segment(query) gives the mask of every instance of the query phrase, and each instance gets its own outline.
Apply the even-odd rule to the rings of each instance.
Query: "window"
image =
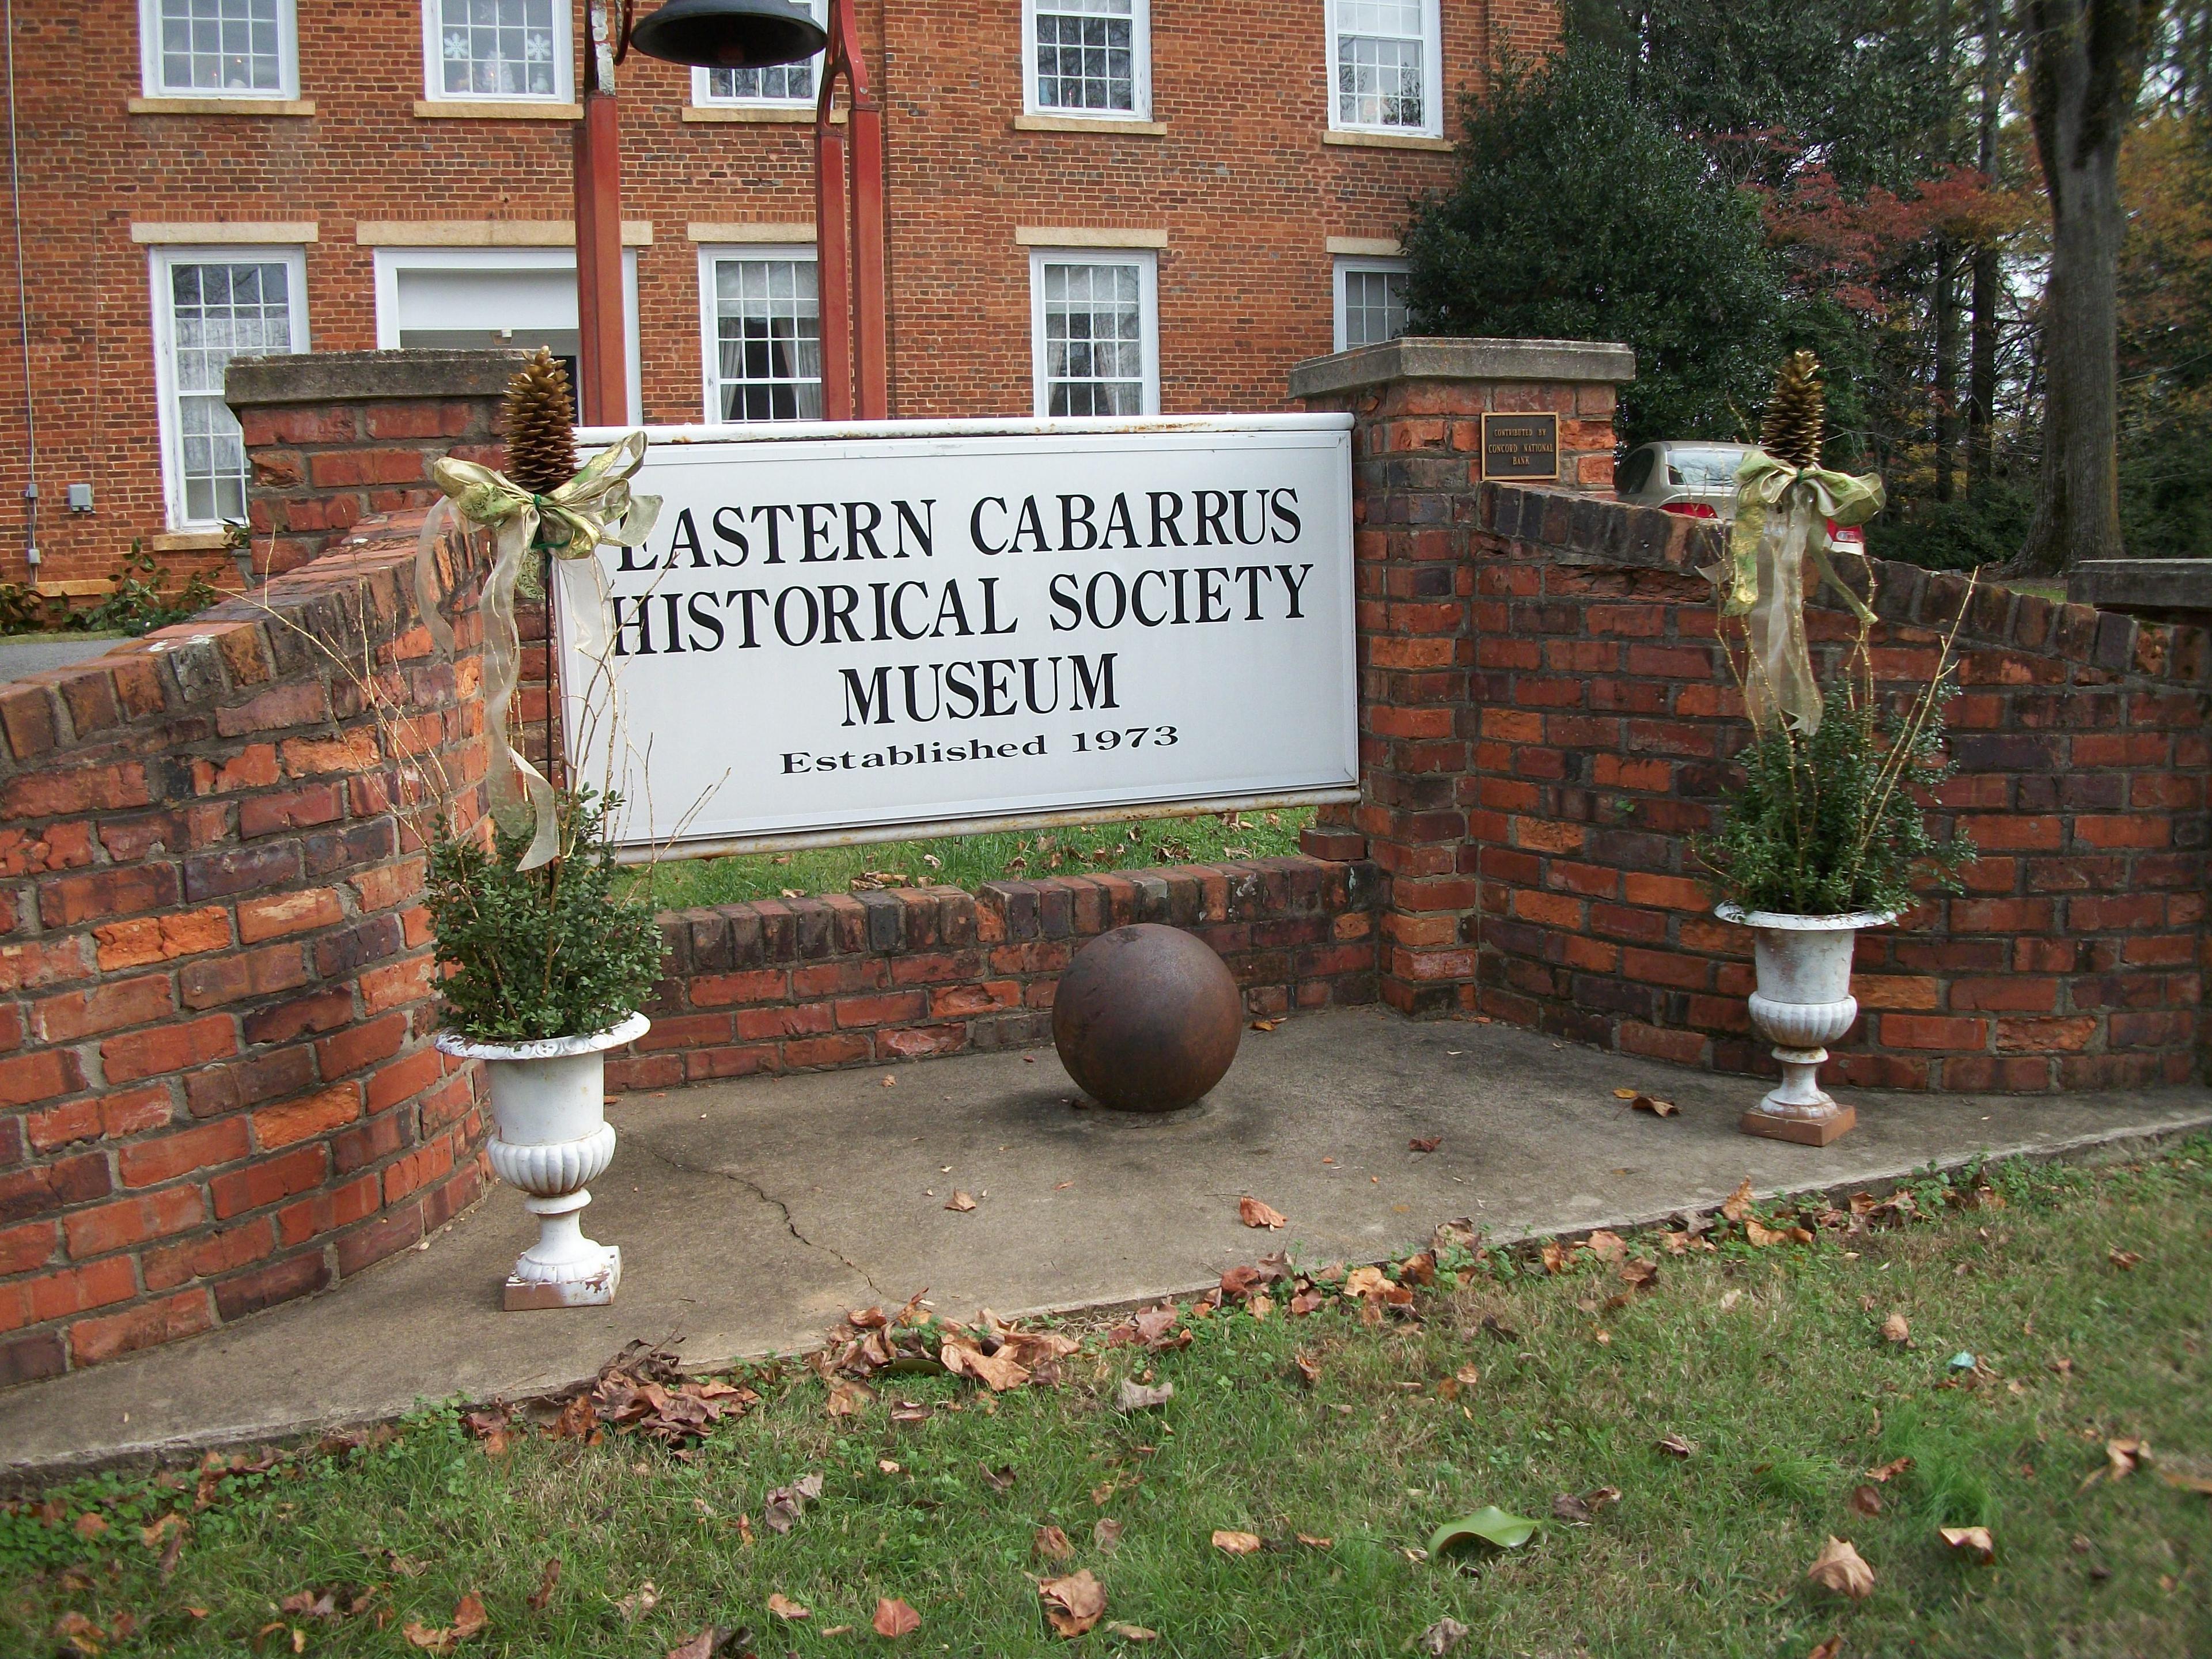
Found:
[[[813,106],[818,93],[821,53],[804,62],[759,69],[694,68],[692,100],[695,105],[750,105]],[[827,28],[827,0],[807,0],[815,21]]]
[[[571,95],[569,7],[562,0],[425,0],[426,93],[433,100],[535,100],[565,102]]]
[[[1329,49],[1334,86],[1329,123],[1334,127],[1436,137],[1441,133],[1440,33],[1437,0],[1328,0]]]
[[[498,247],[383,245],[374,251],[377,349],[546,349],[568,369],[572,390],[579,386],[580,338],[574,252],[568,247]],[[622,250],[629,420],[641,419],[635,248]]]
[[[246,465],[240,428],[223,399],[224,369],[233,357],[307,351],[303,256],[297,249],[163,249],[153,256],[152,272],[157,389],[169,523],[172,528],[209,527],[246,518]]]
[[[821,419],[823,364],[816,257],[813,247],[774,246],[757,249],[701,249],[702,337],[707,420],[732,422]]]
[[[1036,250],[1032,254],[1033,376],[1036,412],[1041,416],[1138,416],[1158,412],[1156,264],[1152,253]]]
[[[140,0],[143,90],[147,96],[208,96],[283,99],[295,95],[297,79],[295,15],[291,0]]]
[[[1340,259],[1335,265],[1335,349],[1340,351],[1395,338],[1406,332],[1407,268],[1403,260]]]
[[[1143,118],[1150,113],[1149,0],[1025,0],[1026,36],[1030,60],[1025,93],[1031,112]]]

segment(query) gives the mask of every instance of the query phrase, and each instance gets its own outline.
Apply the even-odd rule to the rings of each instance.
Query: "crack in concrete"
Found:
[[[762,1201],[777,1209],[790,1236],[807,1249],[829,1254],[866,1283],[878,1297],[889,1298],[889,1295],[866,1268],[834,1246],[809,1238],[799,1227],[790,1205],[750,1178],[717,1168],[703,1168],[683,1163],[638,1130],[632,1129],[624,1133],[624,1139],[637,1146],[671,1169],[683,1174],[722,1179],[744,1187]]]

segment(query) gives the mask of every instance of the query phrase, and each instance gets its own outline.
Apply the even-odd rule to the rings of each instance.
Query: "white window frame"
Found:
[[[714,268],[718,261],[725,258],[795,261],[817,264],[817,315],[819,304],[818,249],[811,241],[763,241],[700,245],[697,260],[702,409],[704,421],[710,425],[791,425],[797,422],[731,422],[723,415],[720,399],[719,301]],[[832,364],[823,356],[824,396]]]
[[[1409,262],[1402,258],[1371,256],[1340,256],[1334,258],[1333,274],[1334,350],[1340,352],[1352,349],[1348,337],[1349,306],[1346,279],[1350,275],[1376,273],[1405,276],[1410,272]]]
[[[1443,122],[1441,27],[1439,0],[1421,0],[1423,58],[1423,125],[1419,127],[1346,122],[1340,118],[1339,46],[1341,35],[1338,22],[1341,0],[1325,0],[1327,91],[1328,125],[1331,131],[1419,137],[1441,137]]]
[[[723,97],[710,94],[712,70],[695,66],[692,70],[690,104],[696,107],[731,108],[795,109],[813,110],[817,106],[827,49],[810,59],[817,95],[803,99],[759,97]],[[827,27],[827,0],[802,0],[808,7],[817,24]]]
[[[553,56],[556,84],[551,94],[491,94],[471,91],[447,93],[443,87],[440,12],[442,0],[421,0],[424,98],[427,102],[479,103],[504,103],[523,105],[566,104],[574,101],[573,9],[569,0],[554,0],[552,9],[556,36]]]
[[[1129,417],[1049,416],[1049,383],[1047,368],[1042,273],[1047,264],[1132,264],[1139,270],[1144,416],[1160,414],[1159,339],[1157,252],[1146,248],[1090,247],[1031,248],[1030,259],[1033,408],[1036,417],[1085,420]]]
[[[551,270],[574,274],[576,253],[569,247],[479,248],[383,246],[373,250],[377,349],[386,350],[400,349],[399,274],[404,270],[523,271]],[[622,249],[627,356],[626,385],[629,423],[642,423],[641,386],[636,249]]]
[[[238,100],[292,100],[299,97],[296,0],[278,0],[277,11],[279,64],[279,87],[274,90],[255,89],[170,88],[161,79],[161,59],[160,0],[139,0],[139,33],[141,46],[143,95],[149,99],[181,98]]]
[[[1150,0],[1132,0],[1132,46],[1133,107],[1128,110],[1092,110],[1042,104],[1040,98],[1037,70],[1036,0],[1023,0],[1021,42],[1024,113],[1060,118],[1114,121],[1150,120],[1152,104]]]
[[[186,514],[171,272],[177,265],[206,264],[283,264],[287,267],[291,353],[305,353],[313,349],[308,331],[305,252],[300,246],[161,246],[150,250],[149,271],[158,434],[161,451],[166,527],[172,531],[221,528],[221,519],[192,520]]]

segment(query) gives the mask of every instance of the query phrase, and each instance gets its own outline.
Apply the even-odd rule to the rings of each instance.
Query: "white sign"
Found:
[[[600,551],[615,610],[620,739],[592,738],[576,703],[590,672],[565,627],[572,768],[626,796],[625,845],[678,842],[690,854],[810,838],[862,839],[987,821],[1030,822],[1147,806],[1344,798],[1357,777],[1349,415],[1148,421],[886,422],[866,427],[657,428],[635,487],[665,503],[647,546]]]

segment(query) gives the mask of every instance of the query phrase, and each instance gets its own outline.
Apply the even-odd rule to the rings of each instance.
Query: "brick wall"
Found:
[[[507,384],[528,356],[522,352],[414,350],[315,354],[243,360],[230,367],[225,398],[240,421],[251,477],[250,518],[256,574],[287,571],[318,556],[363,519],[427,507],[439,494],[430,477],[431,463],[447,455],[502,467],[501,417]]]
[[[365,524],[346,546],[258,592],[93,660],[0,687],[0,1384],[38,1377],[210,1328],[330,1284],[410,1243],[471,1200],[487,1180],[473,1072],[454,1068],[428,1045],[436,1021],[420,848],[405,808],[442,769],[464,822],[474,819],[483,751],[472,609],[458,617],[459,660],[439,659],[414,609],[411,526],[376,537]],[[358,688],[368,675],[405,714],[380,721]]]
[[[652,1009],[655,1029],[609,1066],[611,1088],[659,1087],[706,1079],[915,1059],[959,1052],[1048,1044],[1051,1001],[1059,975],[1088,938],[1133,921],[1182,926],[1212,945],[1235,973],[1250,1014],[1265,1015],[1374,1000],[1373,910],[1380,894],[1379,873],[1370,865],[1284,858],[986,884],[976,893],[936,887],[754,902],[667,914],[661,921],[669,948],[669,978]]]
[[[1332,345],[1328,237],[1395,238],[1412,197],[1449,180],[1453,159],[1442,152],[1328,145],[1322,8],[1239,0],[1156,0],[1152,9],[1154,135],[1017,131],[1022,105],[1019,0],[889,7],[861,0],[859,19],[887,126],[892,410],[905,416],[1028,414],[1031,404],[1027,250],[1014,241],[1017,227],[1135,228],[1165,232],[1159,283],[1163,404],[1170,413],[1279,408],[1285,369]],[[319,351],[375,346],[374,250],[356,238],[362,220],[570,221],[573,212],[569,125],[555,120],[417,118],[423,87],[419,9],[298,0],[301,92],[312,116],[130,113],[141,89],[138,8],[126,0],[25,13],[15,28],[32,380],[38,414],[46,577],[104,580],[132,537],[163,532],[147,259],[133,224],[244,221],[313,223],[317,239],[304,248],[309,339]],[[801,125],[684,122],[690,72],[634,56],[620,71],[626,220],[650,223],[653,240],[637,250],[643,411],[653,422],[696,421],[702,413],[699,274],[691,222],[812,222],[811,131]],[[1542,0],[1442,0],[1446,102],[1480,87],[1499,48],[1540,52],[1556,34],[1555,11]],[[20,503],[25,482],[21,354],[0,351],[0,501]],[[21,579],[20,506],[0,519],[0,580]],[[96,484],[96,512],[72,515],[62,501],[70,482]],[[222,552],[168,552],[173,562],[226,568]]]
[[[1752,977],[1746,932],[1715,921],[1688,842],[1706,827],[1747,727],[1717,643],[1711,586],[1695,572],[1719,552],[1711,528],[1601,497],[1470,482],[1449,434],[1407,391],[1377,400],[1356,435],[1364,802],[1327,811],[1310,851],[1367,854],[1391,878],[1381,919],[1380,994],[1407,1012],[1478,1012],[1626,1051],[1739,1072],[1772,1069],[1744,1010]],[[2032,1091],[2184,1081],[2201,1066],[2212,678],[2212,635],[1983,587],[1959,635],[1963,693],[1950,705],[1952,749],[1962,769],[1938,805],[1984,852],[1961,897],[1932,897],[1898,924],[1861,936],[1856,991],[1867,1012],[1838,1050],[1837,1077],[1863,1085]],[[1966,580],[1877,562],[1875,659],[1884,684],[1904,686],[1934,666],[1938,635],[1966,596]],[[1810,626],[1831,660],[1854,631],[1840,609],[1815,609]]]

